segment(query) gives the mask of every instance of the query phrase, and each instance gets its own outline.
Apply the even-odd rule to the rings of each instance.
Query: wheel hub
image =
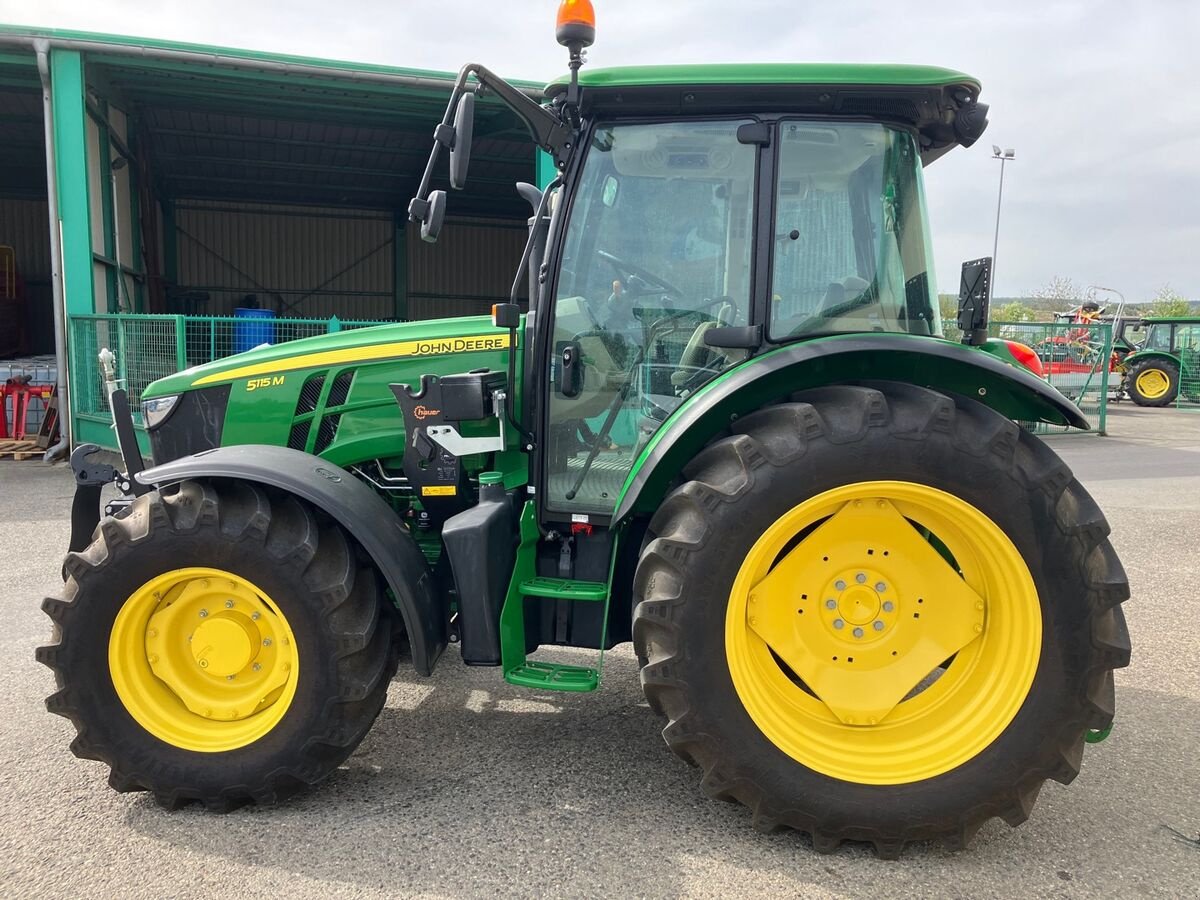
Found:
[[[854,644],[882,638],[895,624],[896,600],[894,587],[889,595],[888,584],[879,570],[868,566],[864,559],[861,564],[845,570],[829,581],[823,592],[822,622],[833,637]]]
[[[222,614],[202,622],[189,639],[191,653],[197,666],[210,676],[227,677],[245,669],[251,662],[261,645],[261,633],[244,614]]]

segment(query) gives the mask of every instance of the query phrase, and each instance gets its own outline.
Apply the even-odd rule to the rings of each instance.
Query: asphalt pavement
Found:
[[[1078,435],[1049,438],[1105,509],[1134,593],[1126,608],[1134,649],[1133,665],[1117,673],[1118,722],[1108,741],[1088,748],[1080,777],[1070,787],[1047,783],[1031,819],[1015,831],[997,820],[985,825],[968,851],[954,853],[932,845],[911,846],[897,863],[882,861],[861,845],[821,856],[797,833],[759,834],[741,807],[705,799],[696,773],[667,750],[638,686],[635,662],[627,646],[606,655],[604,687],[594,695],[549,694],[508,687],[493,669],[468,669],[449,651],[431,680],[400,671],[385,709],[358,752],[319,789],[279,807],[215,815],[194,807],[165,813],[145,795],[119,795],[107,788],[105,766],[71,756],[72,727],[42,707],[53,678],[32,656],[51,626],[38,607],[43,596],[56,591],[73,487],[68,469],[31,462],[0,462],[0,835],[0,895],[16,897],[480,897],[484,896],[611,897],[990,897],[1195,897],[1200,883],[1200,608],[1200,414],[1121,407],[1110,412],[1108,437]]]

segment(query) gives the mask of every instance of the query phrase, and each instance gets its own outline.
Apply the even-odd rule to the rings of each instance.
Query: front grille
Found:
[[[323,417],[319,428],[316,442],[313,453],[319,454],[325,450],[333,441],[336,436],[337,431],[340,421],[340,415],[332,415]]]
[[[231,386],[227,384],[184,392],[169,417],[156,428],[149,430],[152,457],[155,464],[162,464],[189,455],[221,446],[223,426]]]

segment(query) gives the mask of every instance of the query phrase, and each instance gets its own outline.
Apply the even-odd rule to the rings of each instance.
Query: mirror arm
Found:
[[[574,130],[555,114],[546,109],[509,83],[480,64],[471,63],[464,66],[459,72],[442,120],[435,129],[435,140],[418,188],[408,207],[410,221],[418,222],[423,221],[429,210],[428,198],[434,170],[443,148],[449,148],[453,142],[453,120],[459,99],[468,89],[478,92],[484,89],[491,91],[521,119],[540,148],[551,154],[560,169],[564,166],[573,146]],[[477,86],[468,86],[468,80],[473,75],[478,82]]]

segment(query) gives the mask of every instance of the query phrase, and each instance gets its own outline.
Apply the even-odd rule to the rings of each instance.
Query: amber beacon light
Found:
[[[573,54],[592,45],[595,39],[595,14],[591,0],[562,0],[559,6],[556,24],[556,38],[559,44],[568,48]]]

